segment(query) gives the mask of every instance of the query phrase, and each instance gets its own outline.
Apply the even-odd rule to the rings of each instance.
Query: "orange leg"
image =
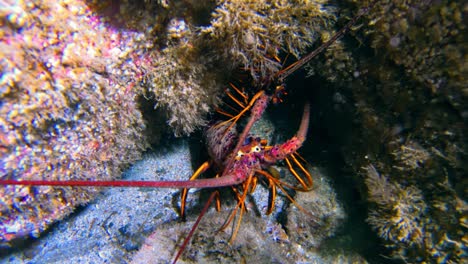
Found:
[[[259,170],[255,172],[266,177],[269,183],[270,187],[272,193],[271,198],[274,199],[276,198],[276,187],[280,188],[283,194],[299,209],[308,215],[312,218],[313,220],[314,216],[301,207],[299,204],[297,204],[293,197],[291,197],[284,187],[300,191],[306,191],[301,188],[298,188],[290,185],[274,177],[274,176],[267,172],[262,170]],[[267,214],[269,214],[273,211],[274,207],[274,201],[270,201],[269,206],[267,210]]]
[[[275,205],[276,193],[276,186],[274,182],[272,180],[268,179],[269,187],[270,190],[269,199],[268,209],[267,210],[266,215],[270,215],[271,214],[273,210]]]
[[[237,190],[235,190],[236,194],[238,198],[238,202],[236,206],[233,210],[231,214],[224,224],[220,229],[221,230],[222,230],[226,229],[229,224],[233,221],[235,216],[236,216],[238,209],[240,209],[240,214],[231,236],[230,242],[232,243],[235,239],[240,226],[244,211],[246,210],[245,207],[245,201],[248,193],[251,188],[254,181],[254,177],[253,176],[249,176],[243,185],[243,190],[242,194]]]
[[[210,162],[206,161],[198,168],[190,178],[190,182],[191,181],[195,180],[210,167]],[[188,192],[188,188],[186,188],[182,190],[181,195],[181,203],[180,214],[182,218],[184,217],[186,200]]]
[[[264,94],[264,91],[262,90],[255,94],[251,100],[250,101],[248,105],[243,108],[237,115],[229,119],[218,124],[216,125],[218,126],[227,125],[225,124],[231,123],[227,129],[226,131],[229,131],[236,122],[252,107],[258,98]]]
[[[248,103],[248,97],[234,85],[231,82],[230,85],[234,91],[242,98],[240,99],[236,98],[236,96],[234,95],[226,89],[225,93],[233,102],[243,109],[245,108]],[[215,110],[220,114],[230,117],[228,118],[232,118],[235,116],[234,115],[220,109]],[[239,112],[239,110],[227,103],[225,103],[225,106],[236,112]]]
[[[307,191],[311,189],[313,184],[313,180],[310,174],[297,159],[294,154],[291,154],[290,157],[293,161],[295,165],[297,165],[305,176],[307,183],[305,183],[303,177],[300,176],[298,172],[294,169],[292,164],[288,157],[284,158],[287,164],[290,171],[299,182],[302,186],[304,191]]]

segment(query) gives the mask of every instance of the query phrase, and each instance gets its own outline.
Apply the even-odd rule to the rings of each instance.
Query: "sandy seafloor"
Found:
[[[29,246],[0,259],[0,263],[126,263],[128,255],[137,248],[156,226],[162,223],[180,219],[173,203],[179,203],[179,190],[169,189],[129,188],[107,188],[97,199],[82,208],[64,220],[52,226],[48,232]],[[153,153],[145,154],[143,160],[137,162],[123,174],[123,179],[130,180],[163,180],[188,179],[192,173],[191,157],[187,140],[177,140],[173,146],[162,148]]]

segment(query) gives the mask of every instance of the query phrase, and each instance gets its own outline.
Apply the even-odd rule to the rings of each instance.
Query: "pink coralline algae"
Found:
[[[42,179],[46,180],[69,179],[109,179],[117,177],[125,166],[139,158],[146,145],[143,134],[145,126],[135,99],[138,93],[139,71],[136,65],[144,58],[144,54],[135,50],[146,45],[141,33],[116,29],[108,26],[83,1],[10,1],[0,12],[1,22],[0,41],[0,66],[2,74],[0,81],[0,172],[1,179]],[[12,239],[25,236],[36,236],[56,220],[62,218],[71,212],[74,206],[88,202],[98,190],[89,188],[7,186],[0,186],[0,245],[9,246]]]

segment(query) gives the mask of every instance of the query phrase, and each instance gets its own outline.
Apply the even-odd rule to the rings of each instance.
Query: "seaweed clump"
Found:
[[[326,24],[333,20],[332,8],[326,6],[326,1],[322,0],[310,1],[264,1],[251,1],[240,0],[236,1],[221,1],[212,16],[211,25],[202,30],[214,39],[214,46],[221,47],[223,59],[233,60],[234,65],[242,65],[244,69],[248,70],[254,78],[262,80],[271,76],[280,69],[281,63],[275,59],[283,52],[291,54],[297,58],[311,46],[320,34]]]
[[[386,177],[378,173],[374,166],[370,165],[366,168],[367,172],[365,181],[368,188],[369,200],[374,202],[376,206],[370,213],[368,221],[372,226],[376,227],[378,234],[383,238],[393,243],[392,247],[409,248],[413,245],[417,245],[421,246],[423,244],[424,222],[427,206],[421,191],[413,186],[403,187],[396,183],[389,183]],[[405,252],[400,252],[405,255]]]
[[[206,116],[212,108],[218,104],[222,89],[234,68],[241,66],[248,71],[253,78],[255,86],[281,69],[281,63],[275,59],[283,51],[290,53],[297,57],[313,43],[324,25],[333,17],[325,5],[325,1],[254,1],[238,0],[236,1],[220,1],[215,5],[193,1],[186,3],[192,8],[182,8],[178,2],[169,2],[166,10],[157,9],[165,18],[163,33],[166,37],[159,40],[150,60],[141,65],[145,73],[146,88],[155,97],[158,107],[164,108],[168,118],[168,123],[173,129],[176,135],[186,135],[206,124]],[[205,17],[208,10],[212,11],[211,17]]]

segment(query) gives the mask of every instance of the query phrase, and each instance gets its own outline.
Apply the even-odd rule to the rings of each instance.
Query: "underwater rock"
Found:
[[[256,208],[266,207],[268,192],[259,190],[263,187],[257,187],[254,196],[255,205],[247,205],[249,211],[244,213],[240,227],[234,241],[230,241],[234,225],[230,225],[226,230],[218,230],[228,218],[234,205],[223,205],[222,212],[216,212],[214,208],[204,215],[191,240],[178,262],[183,263],[212,263],[216,262],[231,263],[238,263],[244,261],[248,263],[291,263],[314,262],[321,263],[328,259],[340,259],[343,264],[352,259],[359,259],[365,263],[358,255],[339,254],[335,255],[322,254],[317,250],[325,239],[332,236],[346,217],[343,208],[336,198],[336,194],[330,185],[328,177],[324,175],[317,169],[312,169],[316,184],[313,191],[300,193],[295,196],[296,202],[302,209],[298,209],[293,203],[276,206],[275,212],[269,216],[256,213]],[[196,214],[187,221],[182,223],[167,223],[158,227],[146,240],[139,250],[133,257],[132,263],[163,263],[172,261],[180,248],[181,244],[195,222]],[[287,218],[288,222],[286,226],[281,222],[281,218]],[[277,200],[288,200],[284,196]],[[316,221],[310,220],[312,215]]]
[[[87,179],[110,179],[119,177],[123,168],[138,159],[147,145],[143,133],[145,126],[142,115],[137,106],[138,87],[134,87],[135,64],[140,58],[135,50],[147,44],[142,40],[142,34],[137,32],[119,32],[105,26],[84,2],[54,1],[10,1],[0,14],[2,22],[0,52],[2,77],[0,81],[0,171],[2,179],[31,179],[54,180]],[[69,214],[75,206],[89,202],[99,191],[92,188],[58,187],[0,186],[0,246],[10,246],[13,239],[32,235],[36,237],[53,222]],[[127,57],[128,53],[133,53],[134,58]]]
[[[334,235],[338,227],[343,224],[346,216],[343,206],[337,198],[334,190],[330,184],[328,178],[319,170],[315,168],[311,170],[314,180],[314,187],[312,191],[308,192],[298,192],[295,197],[296,204],[301,207],[291,206],[288,210],[288,219],[287,228],[290,239],[294,241],[303,248],[317,248],[321,245],[322,241]]]

